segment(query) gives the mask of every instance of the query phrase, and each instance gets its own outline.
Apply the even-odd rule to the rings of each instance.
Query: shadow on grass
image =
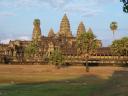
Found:
[[[128,68],[122,67],[122,70],[116,71],[113,73],[109,80],[106,80],[108,81],[99,87],[101,88],[96,89],[94,93],[93,91],[89,96],[128,96]]]

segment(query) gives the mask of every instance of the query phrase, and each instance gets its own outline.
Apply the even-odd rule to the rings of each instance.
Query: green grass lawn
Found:
[[[1,95],[0,96],[89,96],[90,93],[100,87],[97,87],[100,85],[96,84],[88,84],[83,80],[88,80],[87,79],[83,79],[85,78],[83,77],[81,78],[80,78],[76,80],[70,80],[56,81],[40,83],[30,84],[13,84],[5,85],[1,85],[0,88]],[[88,82],[90,81],[86,81]]]

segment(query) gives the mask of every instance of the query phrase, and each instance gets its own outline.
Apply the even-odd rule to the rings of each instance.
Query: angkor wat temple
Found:
[[[28,46],[32,41],[37,42],[39,46],[38,45],[39,49],[38,53],[34,58],[34,59],[30,58],[31,62],[32,60],[36,59],[37,60],[38,58],[38,61],[45,61],[45,59],[44,58],[50,54],[51,54],[51,50],[52,51],[57,48],[58,48],[62,51],[63,55],[70,56],[79,56],[78,51],[77,53],[76,41],[77,37],[84,32],[92,32],[92,29],[90,28],[87,30],[86,30],[83,22],[80,22],[79,26],[78,27],[76,36],[73,36],[71,31],[70,24],[68,17],[67,18],[66,14],[65,14],[61,21],[60,26],[60,28],[58,32],[56,34],[52,28],[51,28],[47,36],[42,35],[40,25],[40,21],[39,19],[35,19],[33,23],[34,26],[32,36],[32,40],[30,41],[24,41],[18,40],[12,41],[10,40],[9,44],[0,44],[0,62],[4,62],[7,60],[5,59],[11,58],[11,62],[15,62],[21,59],[19,55],[18,54],[22,55],[23,58],[24,56],[24,48]],[[103,49],[101,40],[97,40],[97,44],[99,47],[94,55],[96,56],[103,55],[111,55],[110,50],[109,48],[104,48]]]

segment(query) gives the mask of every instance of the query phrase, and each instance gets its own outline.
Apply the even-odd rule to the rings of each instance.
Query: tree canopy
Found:
[[[38,47],[36,43],[32,42],[25,48],[25,52],[26,56],[30,57],[33,56],[37,53],[38,49]]]
[[[124,3],[123,10],[125,13],[128,13],[128,0],[119,0]]]
[[[64,65],[64,56],[63,56],[61,51],[58,49],[56,49],[52,51],[49,57],[50,62],[56,66],[58,67],[56,68],[60,68],[63,63]]]
[[[77,39],[77,47],[79,51],[83,54],[92,54],[98,46],[97,44],[97,40],[96,37],[93,33],[93,32],[88,31],[90,32],[85,32],[80,35]]]
[[[83,55],[86,60],[86,71],[88,72],[89,71],[88,60],[89,59],[91,54],[95,53],[95,51],[98,47],[96,36],[93,34],[92,30],[87,31],[89,32],[83,32],[77,39],[77,44],[78,52]]]
[[[110,28],[112,30],[113,34],[113,36],[116,30],[117,30],[118,26],[117,22],[113,21],[112,23],[111,21]]]
[[[113,41],[111,46],[112,52],[114,55],[123,56],[128,56],[128,37],[123,37],[122,39],[116,40]]]

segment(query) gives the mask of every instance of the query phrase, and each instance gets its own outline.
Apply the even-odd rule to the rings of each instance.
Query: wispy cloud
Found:
[[[1,43],[8,44],[10,40],[24,40],[22,41],[26,40],[29,41],[27,40],[31,40],[31,38],[27,36],[19,36],[21,37],[14,38],[10,38],[2,39],[0,42]]]
[[[39,0],[43,3],[46,3],[55,8],[59,8],[64,6],[73,1],[71,0]]]
[[[34,8],[40,7],[42,8],[46,6],[49,6],[53,8],[58,9],[62,11],[71,12],[78,13],[78,12],[82,13],[82,15],[87,17],[88,16],[94,16],[100,14],[102,11],[103,13],[102,8],[101,6],[107,4],[109,4],[113,2],[115,2],[118,0],[80,0],[83,2],[82,5],[80,1],[80,3],[76,0],[12,0],[14,1],[10,0],[12,1],[6,0],[1,0],[0,2],[0,6],[2,7],[17,8],[23,8],[28,9],[26,8],[36,7]]]
[[[43,4],[49,4],[50,6],[57,7],[61,7],[73,2],[74,1],[78,1],[76,0],[10,0],[12,1],[8,0],[1,0],[0,2],[0,6],[11,7],[27,7],[25,6],[29,7],[39,5],[37,6],[41,5],[40,6]],[[99,4],[97,5],[101,4],[105,4],[115,2],[120,0],[80,0],[83,1],[84,4],[86,5],[95,4]]]
[[[0,16],[5,16],[3,17],[8,16],[15,16],[15,14],[10,12],[2,12],[1,11]]]
[[[71,12],[75,13],[79,14],[77,13],[82,14],[83,17],[88,17],[97,15],[103,12],[101,9],[96,6],[93,5],[96,5],[91,3],[89,4],[77,4],[73,5],[73,4],[65,7],[64,11],[65,9],[65,12],[73,13]],[[94,7],[91,7],[92,6]],[[95,9],[95,10],[94,11],[94,9]]]
[[[45,7],[41,5],[50,5],[52,7],[61,7],[67,4],[73,0],[16,0],[10,1],[6,0],[2,0],[1,2],[0,0],[0,6],[8,7],[23,8],[27,7],[28,8],[35,6],[36,7],[42,7],[40,6]]]

